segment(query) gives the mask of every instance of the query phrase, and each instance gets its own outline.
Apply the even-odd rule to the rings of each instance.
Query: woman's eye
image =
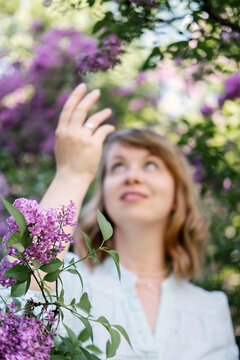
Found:
[[[157,169],[157,167],[158,167],[156,163],[151,161],[149,161],[145,163],[145,167],[149,169],[154,169],[152,170]]]
[[[123,163],[119,162],[120,163],[116,163],[111,167],[111,171],[114,171],[124,166]]]

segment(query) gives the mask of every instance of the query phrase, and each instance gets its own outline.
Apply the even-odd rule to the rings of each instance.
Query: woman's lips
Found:
[[[124,193],[121,197],[121,200],[124,201],[129,201],[127,202],[142,200],[142,199],[146,199],[147,197],[146,195],[141,193],[135,192],[128,192]]]

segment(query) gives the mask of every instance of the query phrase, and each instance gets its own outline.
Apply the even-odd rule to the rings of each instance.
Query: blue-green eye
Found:
[[[111,168],[111,171],[114,171],[122,167],[123,167],[123,163],[121,162],[117,162],[119,163],[115,163]]]
[[[154,170],[158,168],[156,167],[158,167],[156,163],[152,161],[149,161],[145,163],[145,167],[146,167],[151,170]]]

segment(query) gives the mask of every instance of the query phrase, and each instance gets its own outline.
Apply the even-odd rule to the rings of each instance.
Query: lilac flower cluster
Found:
[[[0,358],[3,360],[36,360],[34,359],[43,360],[49,360],[51,348],[55,345],[53,341],[55,334],[48,331],[43,323],[40,319],[33,317],[27,317],[23,315],[18,315],[14,314],[15,307],[12,303],[8,308],[7,312],[0,311]]]
[[[11,277],[4,276],[6,271],[10,268],[18,264],[18,261],[16,260],[13,262],[9,262],[6,257],[4,257],[1,262],[0,269],[0,284],[5,287],[9,287],[13,285],[17,282],[17,280]]]
[[[51,70],[63,66],[68,63],[74,62],[73,66],[74,70],[84,74],[87,72],[100,70],[105,71],[120,62],[119,57],[122,53],[121,46],[121,42],[114,34],[110,35],[104,39],[101,48],[98,47],[98,42],[93,38],[80,33],[71,28],[66,29],[54,29],[46,33],[40,38],[41,44],[35,48],[36,54],[30,67],[30,76],[33,82],[38,80],[42,81],[42,76],[48,76]],[[49,52],[49,48],[51,48],[51,52]]]
[[[78,63],[77,68],[80,72],[80,73],[84,74],[91,69],[91,71],[96,71],[100,70],[105,71],[114,66],[120,63],[119,57],[122,53],[121,46],[121,41],[117,38],[115,34],[107,36],[103,41],[101,48],[96,47],[95,49],[88,53],[84,53],[78,57]]]
[[[0,99],[9,94],[13,93],[18,89],[24,93],[23,89],[27,85],[32,88],[32,94],[22,102],[16,102],[10,106],[6,105],[0,105],[0,147],[8,149],[13,156],[19,158],[19,153],[37,153],[42,152],[52,154],[54,147],[55,130],[58,117],[62,106],[66,97],[76,84],[80,82],[83,74],[100,70],[105,71],[114,66],[120,62],[119,57],[122,53],[120,40],[114,35],[107,36],[100,44],[97,39],[83,34],[71,28],[61,29],[52,29],[41,36],[44,25],[41,21],[33,23],[32,31],[35,38],[34,44],[38,44],[34,49],[34,56],[30,62],[27,70],[20,66],[12,68],[12,72],[7,75],[3,75],[0,81]]]
[[[199,157],[193,157],[189,159],[190,163],[195,167],[193,174],[193,179],[196,183],[200,183],[204,181],[205,176],[204,175],[204,170],[203,165]]]
[[[22,212],[26,220],[27,227],[29,231],[30,236],[33,240],[31,244],[23,251],[24,258],[30,262],[33,259],[42,264],[46,264],[56,257],[57,253],[61,251],[65,248],[66,243],[72,241],[71,235],[64,231],[65,226],[76,226],[76,206],[72,200],[69,205],[63,205],[58,209],[51,208],[47,209],[43,209],[35,200],[30,200],[23,198],[18,198],[13,205]],[[21,264],[23,260],[20,256],[19,259],[13,263],[11,263],[7,260],[3,259],[0,269],[0,284],[4,286],[10,286],[15,283],[14,279],[4,276],[7,269],[17,264]],[[6,242],[10,235],[19,231],[17,224],[13,217],[10,216],[7,220],[8,230],[7,234],[3,237],[3,241],[1,245],[2,249],[5,247]],[[7,253],[11,256],[17,255],[20,252],[12,246],[7,246]],[[53,248],[58,252],[52,252]]]
[[[212,114],[214,110],[213,107],[209,106],[208,104],[204,104],[202,108],[201,107],[201,112],[204,116],[208,116]]]
[[[219,97],[218,101],[220,106],[223,106],[224,102],[229,99],[233,99],[240,98],[240,73],[237,73],[235,74],[226,80],[225,85],[225,93]]]

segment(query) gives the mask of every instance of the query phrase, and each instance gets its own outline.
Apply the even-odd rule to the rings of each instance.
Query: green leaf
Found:
[[[64,288],[62,288],[60,294],[60,295],[58,300],[64,303]]]
[[[61,321],[65,320],[64,319],[64,313],[61,309],[60,307],[59,310],[61,318]]]
[[[3,238],[1,236],[0,239],[0,245],[3,241]]]
[[[72,342],[72,343],[76,343],[78,340],[77,336],[75,334],[67,325],[63,324],[66,330],[68,335]]]
[[[95,262],[95,263],[100,264],[100,262],[97,257],[97,254],[95,249],[92,249],[92,255],[91,255]]]
[[[83,290],[83,282],[82,278],[80,274],[77,270],[77,269],[68,268],[66,271],[73,274],[78,275],[79,278],[81,283],[81,287]]]
[[[60,259],[56,258],[56,259],[51,260],[48,264],[44,265],[41,266],[40,269],[41,270],[47,273],[52,273],[57,271],[55,270],[58,270],[63,264],[63,263]]]
[[[87,0],[88,3],[91,8],[94,4],[96,2],[94,1],[96,0]]]
[[[44,281],[50,282],[53,282],[57,280],[60,274],[60,270],[56,270],[55,272],[48,273],[46,276],[45,274]]]
[[[131,347],[132,347],[129,337],[126,331],[122,326],[118,325],[113,325],[113,327],[115,327],[123,336]]]
[[[83,353],[84,354],[86,359],[89,360],[100,360],[99,358],[94,355],[90,353],[85,349],[81,347],[81,349]],[[79,360],[81,359],[80,357]]]
[[[81,297],[79,303],[76,304],[76,306],[84,311],[89,314],[92,306],[91,305],[90,300],[89,302],[88,294],[85,292],[84,292]]]
[[[7,240],[5,244],[5,247],[3,248],[6,248],[6,246],[11,246],[17,249],[18,251],[23,252],[25,248],[24,247],[21,243],[21,237],[20,233],[15,233],[11,235]]]
[[[33,239],[30,235],[30,233],[28,229],[26,228],[22,236],[21,241],[21,242],[24,247],[25,248],[26,248],[32,244],[33,240]]]
[[[4,276],[8,276],[16,279],[23,282],[24,281],[28,280],[30,276],[30,272],[31,273],[28,267],[24,265],[16,265],[6,271],[4,275]]]
[[[26,294],[28,290],[30,285],[30,281],[26,281],[22,283],[14,285],[12,285],[11,290],[11,297],[18,297],[22,296]]]
[[[119,263],[119,257],[118,253],[114,250],[105,250],[113,259],[115,263],[117,269],[119,280],[121,280],[121,275]]]
[[[4,198],[1,194],[1,201],[2,199],[3,204],[8,212],[15,220],[18,226],[21,235],[22,234],[23,234],[26,229],[26,221],[24,215],[15,207],[5,199]]]
[[[31,261],[33,265],[35,270],[37,270],[42,266],[41,263],[40,263],[36,260],[35,259],[31,259]]]
[[[111,343],[108,339],[106,346],[106,351],[107,357],[113,357],[116,353],[118,346],[119,348],[120,340],[120,336],[118,332],[110,327],[108,330],[110,334],[111,338]]]
[[[78,339],[82,342],[84,342],[88,340],[90,336],[86,328],[82,330],[78,336]]]
[[[91,241],[88,235],[82,231],[81,232],[83,235],[87,246],[88,252],[89,253],[91,253]]]
[[[74,257],[69,261],[69,264],[74,265],[74,264],[76,261]]]
[[[52,355],[50,358],[50,360],[66,360],[66,359],[65,355]]]
[[[104,242],[105,241],[109,239],[110,239],[113,234],[113,229],[110,223],[110,222],[107,221],[105,217],[100,211],[98,208],[97,213],[97,219],[103,238]]]
[[[86,346],[86,350],[87,349],[99,355],[103,353],[98,347],[93,344],[89,344],[91,345]]]
[[[109,321],[103,316],[101,316],[96,320],[100,323],[108,330],[108,329],[110,326]]]
[[[80,315],[76,316],[82,321],[86,328],[92,341],[93,341],[93,333],[91,325],[89,321],[84,317]]]

